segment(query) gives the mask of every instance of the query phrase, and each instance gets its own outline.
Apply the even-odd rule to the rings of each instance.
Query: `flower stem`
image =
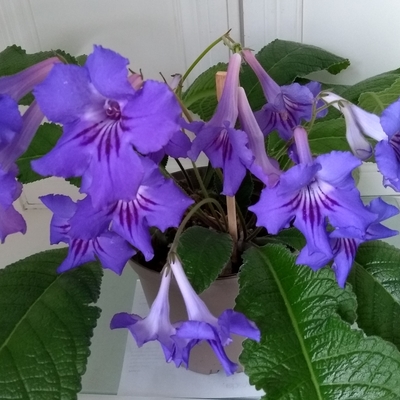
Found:
[[[196,66],[212,48],[216,46],[219,42],[223,41],[224,36],[228,34],[230,32],[229,31],[211,43],[194,61],[182,77],[177,87],[176,94],[177,92],[178,97],[180,97],[182,92],[183,84],[184,82],[192,71]]]
[[[202,179],[202,178],[196,165],[193,161],[192,163],[193,169],[197,179],[199,185],[203,195],[205,199],[210,197]],[[223,231],[224,230],[221,224],[214,208],[212,204],[210,204],[209,207],[212,215],[216,221],[221,231]],[[228,227],[228,223],[224,220],[225,225],[226,229]],[[222,211],[222,207],[220,205],[221,209]],[[225,215],[224,212],[223,215]]]
[[[188,222],[193,216],[204,204],[211,203],[215,205],[224,217],[225,214],[221,206],[218,202],[218,201],[212,198],[208,197],[200,201],[199,203],[195,204],[185,217],[178,228],[173,242],[170,249],[169,254],[174,253],[176,250],[178,245],[179,239],[185,227]]]
[[[174,158],[175,161],[180,169],[180,170],[184,176],[191,190],[194,191],[194,186],[190,177],[180,161],[179,160],[178,158]]]

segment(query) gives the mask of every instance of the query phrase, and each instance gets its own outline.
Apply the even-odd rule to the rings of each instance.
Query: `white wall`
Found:
[[[90,52],[92,44],[102,44],[118,51],[131,60],[132,68],[137,70],[141,68],[146,77],[158,78],[159,70],[166,76],[178,72],[183,72],[203,49],[216,38],[232,27],[232,37],[238,40],[242,37],[246,46],[257,50],[276,38],[299,41],[319,46],[350,59],[353,65],[337,77],[318,74],[319,78],[332,82],[354,83],[369,76],[400,66],[400,54],[398,40],[400,36],[400,2],[396,0],[367,1],[363,0],[338,0],[332,1],[300,0],[148,0],[0,0],[0,49],[15,42],[30,52],[62,48],[75,55]],[[61,187],[56,179],[27,186],[23,203],[26,210],[22,211],[28,223],[28,233],[24,236],[19,234],[8,238],[0,248],[0,267],[31,254],[48,248],[48,230],[50,214],[46,209],[38,208],[37,196],[55,191],[75,191],[65,185]],[[109,352],[104,357],[104,367],[94,343],[94,359],[84,380],[88,391],[95,387],[99,391],[114,390],[118,382],[115,374],[118,357]],[[361,188],[366,195],[382,194],[381,179],[375,171],[365,170],[362,176]],[[227,49],[220,45],[209,54],[195,71],[194,75],[219,61],[225,61],[228,54]],[[107,346],[106,336],[97,335],[99,341],[96,346],[103,352]],[[112,277],[107,280],[112,296],[117,292]],[[392,227],[400,227],[399,221],[392,221]],[[105,317],[112,315],[111,310],[106,310]],[[126,295],[128,287],[121,294]]]

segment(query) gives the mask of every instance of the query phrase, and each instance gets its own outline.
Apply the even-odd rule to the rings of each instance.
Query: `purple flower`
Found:
[[[158,164],[164,158],[165,154],[174,158],[178,158],[182,157],[183,158],[187,157],[187,155],[191,147],[191,143],[189,138],[181,129],[174,133],[174,134],[170,140],[162,149],[157,152],[152,153],[148,155],[154,162]]]
[[[258,341],[260,340],[260,332],[254,323],[246,318],[243,314],[229,309],[224,311],[218,319],[212,315],[205,304],[196,293],[190,284],[184,272],[181,264],[177,257],[170,264],[185,303],[189,320],[176,327],[176,334],[174,337],[186,340],[186,352],[183,353],[185,357],[188,357],[190,350],[200,341],[205,340],[209,343],[222,365],[227,375],[233,374],[237,368],[237,364],[233,363],[227,356],[223,347],[229,344],[232,340],[230,337],[231,333],[244,336],[252,339]],[[185,363],[188,364],[187,358]]]
[[[16,74],[0,78],[0,185],[1,189],[0,198],[0,239],[3,243],[7,235],[19,232],[26,233],[26,224],[23,218],[14,208],[12,204],[21,194],[22,186],[16,179],[19,172],[15,162],[27,149],[43,118],[42,114],[35,101],[30,106],[21,118],[17,103],[23,96],[32,91],[33,87],[44,79],[55,63],[61,62],[57,58],[53,57],[32,66]]]
[[[18,232],[25,233],[26,231],[26,224],[23,218],[15,209],[12,204],[20,196],[22,189],[22,185],[15,179],[18,172],[16,166],[14,166],[7,172],[0,168],[0,239],[3,244],[6,237],[11,234]]]
[[[248,167],[250,171],[269,187],[273,187],[278,182],[281,171],[277,162],[267,156],[265,148],[265,139],[256,120],[248,102],[244,89],[240,87],[238,93],[238,99],[239,117],[241,126],[248,136],[249,149],[250,149],[254,156],[254,162]]]
[[[334,151],[328,154],[322,155],[313,160],[307,138],[307,132],[299,126],[294,133],[300,163],[281,175],[279,183],[274,188],[265,188],[262,192],[259,202],[248,208],[257,215],[257,225],[265,227],[270,233],[275,234],[291,223],[301,231],[307,240],[307,246],[301,252],[296,263],[305,264],[311,255],[314,261],[313,265],[309,264],[311,268],[316,269],[325,264],[332,258],[332,251],[326,230],[327,218],[333,227],[352,230],[360,237],[365,234],[365,230],[375,219],[375,215],[364,207],[350,172],[360,165],[360,161],[349,153]]]
[[[12,204],[20,195],[22,190],[22,186],[16,179],[18,171],[15,161],[25,152],[43,117],[35,102],[34,101],[25,113],[23,117],[19,114],[17,103],[7,95],[0,95],[0,107],[1,111],[0,118],[0,186],[1,190],[0,195],[0,240],[3,242],[8,235],[18,232],[26,233],[26,224],[23,218],[14,208]]]
[[[394,206],[388,204],[379,198],[375,198],[366,208],[375,215],[375,219],[367,228],[365,234],[360,237],[356,231],[354,237],[351,236],[353,232],[349,229],[337,229],[330,233],[330,245],[332,249],[333,261],[332,268],[334,272],[338,283],[340,287],[344,287],[349,273],[353,264],[356,254],[358,248],[361,243],[368,241],[387,238],[398,234],[398,231],[390,229],[379,223],[399,213],[399,210]],[[316,265],[312,256],[307,260],[303,260],[304,263],[320,267],[324,265]]]
[[[7,94],[17,102],[28,93],[32,91],[34,87],[45,79],[51,69],[53,68],[54,64],[60,63],[60,60],[56,57],[52,57],[25,69],[22,71],[13,75],[0,77],[0,94]]]
[[[192,160],[196,160],[201,151],[204,151],[214,168],[222,168],[224,173],[223,194],[230,196],[234,196],[246,174],[246,168],[253,162],[253,156],[247,146],[248,139],[246,133],[234,128],[238,114],[237,98],[241,58],[239,54],[233,54],[230,60],[225,83],[222,94],[215,113],[208,123],[196,122],[188,125],[188,129],[192,130],[196,135],[188,155]]]
[[[159,291],[152,305],[149,313],[147,317],[143,318],[136,314],[120,313],[113,316],[110,325],[111,329],[128,328],[139,347],[148,342],[158,340],[164,353],[165,359],[168,362],[173,361],[178,368],[182,363],[187,367],[187,357],[182,357],[182,352],[183,348],[181,344],[183,341],[174,338],[176,331],[175,327],[171,324],[169,314],[170,309],[168,296],[171,277],[172,274],[169,268],[165,268],[163,274]]]
[[[150,260],[154,254],[151,244],[151,239],[149,231],[150,227],[154,226],[163,231],[170,227],[176,227],[178,226],[185,211],[194,201],[186,195],[176,186],[172,180],[164,178],[159,171],[158,166],[148,159],[142,157],[143,167],[145,174],[135,196],[127,200],[120,200],[110,207],[109,215],[112,215],[112,230],[116,232],[144,254],[146,260]]]
[[[101,207],[122,199],[129,199],[136,193],[144,173],[139,156],[132,148],[142,154],[156,152],[163,148],[180,128],[179,123],[181,109],[173,93],[166,84],[153,81],[145,81],[141,89],[135,91],[127,77],[127,60],[113,51],[96,46],[83,67],[72,65],[56,65],[43,83],[36,87],[35,96],[46,117],[53,121],[64,125],[63,134],[55,147],[48,154],[32,163],[33,169],[43,175],[53,175],[65,177],[82,176],[82,191],[91,195],[95,207]]]
[[[375,149],[375,156],[378,168],[383,176],[383,183],[385,187],[388,186],[396,191],[400,192],[400,99],[387,107],[382,113],[380,121],[385,134],[384,138],[377,143]]]
[[[343,113],[346,123],[346,138],[354,154],[359,158],[363,160],[369,158],[372,154],[372,148],[370,144],[363,135],[366,135],[379,141],[387,137],[382,128],[378,116],[367,112],[359,107],[351,103],[345,99],[333,93],[328,92],[324,92],[322,98],[324,102],[331,105]]]
[[[108,230],[106,212],[93,209],[89,196],[76,204],[69,197],[61,195],[48,195],[41,197],[42,202],[54,213],[51,223],[50,241],[52,245],[61,242],[69,243],[69,251],[67,257],[59,267],[57,271],[60,273],[68,270],[90,261],[94,261],[98,258],[104,268],[110,269],[120,275],[127,262],[135,253],[134,249],[122,238],[115,233]]]
[[[256,118],[264,135],[267,135],[274,130],[277,130],[281,137],[286,140],[292,137],[294,128],[299,125],[302,119],[310,120],[312,113],[312,108],[314,96],[310,89],[297,83],[280,87],[266,72],[250,50],[244,49],[242,53],[245,60],[250,66],[258,77],[267,101],[261,110],[255,113]],[[317,89],[313,86],[311,86],[312,91]]]

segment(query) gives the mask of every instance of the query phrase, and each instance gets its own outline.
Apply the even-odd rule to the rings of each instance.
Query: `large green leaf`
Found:
[[[43,156],[53,148],[60,137],[63,129],[58,125],[49,123],[45,123],[39,127],[39,128],[26,152],[16,161],[19,168],[19,181],[25,184],[33,182],[45,178],[33,171],[30,162]]]
[[[99,295],[102,271],[98,263],[87,264],[67,273],[57,274],[56,270],[67,254],[66,249],[57,249],[36,254],[0,270],[0,399],[32,399],[60,400],[77,399],[76,394],[81,388],[81,376],[85,372],[91,336],[100,312],[99,308],[89,305],[96,302]]]
[[[353,400],[400,399],[400,354],[394,346],[378,337],[366,337],[361,330],[354,329],[339,316],[340,309],[355,310],[356,304],[354,296],[349,290],[343,290],[338,287],[331,270],[326,268],[316,272],[305,266],[295,266],[295,258],[287,249],[277,245],[268,245],[261,248],[251,248],[244,256],[245,263],[239,279],[240,293],[236,301],[237,308],[257,323],[263,335],[260,344],[249,340],[244,343],[244,350],[240,359],[252,384],[266,392],[265,399],[272,400],[335,400]]]
[[[383,110],[390,104],[397,100],[400,95],[400,75],[393,83],[390,87],[378,92],[373,92],[369,91],[361,94],[359,98],[359,106],[367,111],[380,115]]]
[[[202,227],[196,226],[187,229],[180,237],[178,248],[178,253],[182,262],[185,271],[193,287],[197,293],[201,293],[216,279],[222,270],[229,262],[233,247],[231,235],[215,231]]]
[[[358,104],[358,101],[361,94],[367,92],[380,92],[391,86],[396,80],[400,78],[400,68],[395,70],[386,72],[366,79],[350,87],[342,92],[341,96],[353,103]]]
[[[375,241],[362,244],[358,250],[353,268],[348,281],[352,286],[357,298],[358,305],[357,312],[358,316],[357,323],[368,335],[377,335],[395,344],[400,350],[400,249],[380,241]]]
[[[319,121],[315,123],[309,133],[309,141],[311,152],[315,155],[317,155],[331,152],[332,150],[339,151],[351,151],[346,136],[346,126],[344,118],[338,118],[325,121]]]
[[[183,95],[182,99],[185,106],[198,115],[204,120],[209,120],[214,112],[217,104],[216,92],[215,75],[218,71],[227,71],[227,63],[218,63],[199,75],[193,83]]]

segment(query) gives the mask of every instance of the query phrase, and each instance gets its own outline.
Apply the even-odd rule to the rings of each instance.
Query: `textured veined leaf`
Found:
[[[206,289],[218,276],[229,260],[232,252],[233,244],[231,236],[229,234],[218,232],[199,226],[194,226],[186,230],[180,238],[177,252],[180,257],[186,274],[196,292],[200,293]]]
[[[390,245],[381,241],[373,241],[362,244],[358,250],[349,280],[357,297],[358,306],[357,311],[358,318],[356,323],[369,335],[377,335],[393,343],[400,351],[400,249]]]
[[[66,249],[57,249],[36,254],[0,270],[0,399],[54,400],[59,399],[68,400],[77,398],[76,394],[81,388],[81,376],[85,372],[91,337],[100,312],[98,308],[90,305],[98,300],[102,273],[99,263],[90,263],[63,274],[57,274],[56,269],[66,256]]]
[[[239,279],[240,293],[237,299],[237,308],[241,311],[247,310],[247,316],[256,322],[262,333],[261,343],[245,341],[241,361],[252,384],[266,392],[265,399],[272,400],[339,400],[400,399],[400,353],[393,345],[377,337],[366,337],[361,330],[352,329],[351,325],[342,320],[338,313],[342,308],[355,310],[356,304],[354,294],[338,287],[331,270],[326,268],[316,272],[305,266],[295,266],[295,257],[281,245],[268,245],[261,248],[250,248],[243,257],[245,262]]]

